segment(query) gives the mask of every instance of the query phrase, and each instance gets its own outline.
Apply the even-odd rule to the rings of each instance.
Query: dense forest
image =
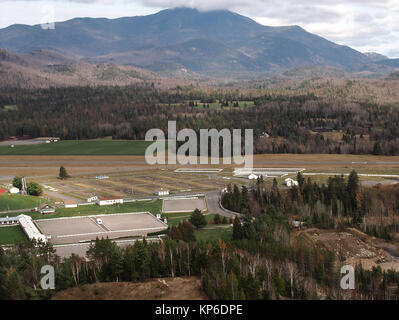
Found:
[[[203,291],[212,299],[238,299],[242,300],[273,299],[397,299],[397,291],[391,289],[399,285],[399,273],[392,271],[382,271],[380,267],[365,271],[360,265],[356,267],[356,281],[360,284],[357,291],[346,292],[339,288],[340,274],[336,266],[339,262],[332,251],[321,248],[307,246],[299,241],[289,244],[289,229],[275,212],[269,211],[252,220],[243,220],[241,233],[236,230],[234,240],[225,243],[221,240],[207,243],[193,241],[189,242],[168,240],[158,243],[138,241],[133,245],[122,249],[108,239],[97,239],[88,251],[89,260],[73,255],[61,261],[55,254],[51,245],[29,243],[17,244],[14,248],[5,250],[0,248],[0,299],[49,299],[54,293],[71,287],[98,282],[141,281],[151,278],[187,276],[201,276]],[[40,289],[41,269],[45,264],[55,267],[55,290]]]
[[[302,174],[298,173],[298,186],[280,190],[275,179],[272,185],[266,183],[261,176],[249,190],[244,185],[240,190],[236,185],[228,187],[222,198],[222,205],[228,209],[245,214],[259,215],[270,210],[274,210],[283,214],[285,218],[299,220],[309,226],[315,226],[320,228],[341,229],[349,226],[357,228],[363,232],[389,240],[392,238],[391,233],[399,231],[399,185],[367,187],[361,187],[357,173],[353,170],[347,179],[342,176],[329,177],[327,184],[320,184],[313,182],[311,178],[305,179]]]
[[[26,90],[16,89],[0,89],[0,140],[12,136],[24,137],[59,136],[63,139],[87,139],[111,136],[116,139],[144,139],[147,129],[159,128],[167,133],[167,121],[177,120],[178,129],[189,128],[195,130],[215,128],[219,130],[226,128],[255,129],[255,153],[339,153],[389,155],[399,155],[399,110],[393,102],[369,102],[362,100],[357,102],[349,98],[339,97],[335,99],[307,93],[286,94],[275,91],[254,94],[249,91],[229,90],[202,91],[198,89],[178,87],[167,91],[158,89],[151,85],[138,85],[126,87],[79,87]],[[238,101],[252,101],[251,105],[240,106]],[[217,102],[221,108],[213,108],[212,104]]]

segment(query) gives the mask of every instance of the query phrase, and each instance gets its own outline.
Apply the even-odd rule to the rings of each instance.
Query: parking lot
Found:
[[[105,238],[116,239],[121,238],[142,236],[167,229],[167,225],[149,213],[126,213],[124,214],[114,214],[78,217],[37,220],[35,222],[40,231],[47,236],[51,236],[50,243],[55,244],[64,244],[77,243],[94,240],[97,238]],[[97,224],[97,219],[102,219],[102,224]]]

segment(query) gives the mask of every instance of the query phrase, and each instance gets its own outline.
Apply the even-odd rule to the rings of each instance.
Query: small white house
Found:
[[[10,188],[9,193],[12,194],[19,194],[20,192],[21,191],[17,188],[14,187]]]
[[[296,181],[290,178],[286,178],[288,179],[285,179],[285,185],[288,187],[292,187],[297,186],[299,185],[298,181]]]
[[[250,174],[248,177],[249,180],[255,180],[259,178],[258,176],[254,174]]]
[[[88,203],[97,202],[98,201],[98,197],[97,196],[94,196],[87,198],[87,200]]]
[[[155,194],[159,196],[166,196],[170,194],[170,191],[166,189],[160,188],[162,189],[156,190]]]
[[[122,198],[112,197],[99,197],[97,201],[97,204],[100,206],[104,206],[118,204],[123,204],[123,202],[124,202]]]

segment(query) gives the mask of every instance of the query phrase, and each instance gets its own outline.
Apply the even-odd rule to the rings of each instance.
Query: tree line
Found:
[[[199,90],[161,90],[147,85],[136,85],[125,87],[79,87],[36,89],[0,89],[0,140],[12,136],[28,137],[51,136],[59,136],[63,139],[87,139],[111,136],[116,139],[144,139],[146,131],[155,127],[167,132],[167,120],[177,120],[177,129],[190,128],[197,132],[203,128],[253,129],[255,134],[255,153],[334,153],[399,155],[399,111],[396,106],[385,103],[354,102],[348,98],[333,100],[309,94],[286,95],[273,93],[261,96],[255,96],[234,91],[211,93]],[[242,108],[226,108],[220,109],[200,108],[189,102],[196,101],[222,101],[225,105],[237,101],[254,101],[254,106]],[[17,107],[4,108],[11,105]]]

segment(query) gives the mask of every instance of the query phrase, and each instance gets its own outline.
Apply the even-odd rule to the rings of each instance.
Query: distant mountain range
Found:
[[[220,11],[200,12],[194,9],[179,8],[165,10],[152,15],[114,19],[94,18],[78,18],[63,22],[55,23],[55,30],[43,30],[40,26],[14,25],[0,30],[0,48],[16,53],[45,52],[54,52],[82,63],[106,64],[111,63],[139,67],[163,74],[202,75],[220,77],[233,77],[238,75],[279,72],[295,68],[314,66],[320,67],[325,66],[341,69],[346,72],[368,73],[393,73],[399,66],[399,62],[374,53],[363,54],[347,46],[339,45],[306,31],[298,26],[276,27],[264,26],[244,16],[228,11]]]

